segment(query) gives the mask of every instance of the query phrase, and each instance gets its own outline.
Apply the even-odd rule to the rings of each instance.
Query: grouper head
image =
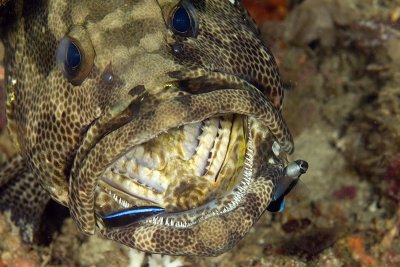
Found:
[[[11,25],[6,44],[8,50],[7,63],[8,114],[10,128],[17,136],[15,140],[30,169],[53,199],[69,208],[72,217],[81,231],[92,235],[97,228],[105,237],[135,248],[154,253],[181,255],[217,255],[234,246],[248,231],[270,204],[277,188],[282,192],[290,192],[278,185],[289,176],[296,180],[304,171],[301,161],[292,162],[289,174],[287,157],[293,150],[292,137],[281,114],[283,95],[282,82],[273,56],[260,40],[257,30],[239,4],[221,0],[116,0],[112,1],[70,0],[16,1],[15,23]]]

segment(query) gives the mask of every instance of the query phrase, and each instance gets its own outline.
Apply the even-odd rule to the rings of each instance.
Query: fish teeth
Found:
[[[135,180],[134,179],[130,179],[125,176],[120,175],[112,172],[107,169],[103,174],[101,179],[106,183],[113,187],[126,193],[133,196],[143,199],[147,200],[154,203],[162,203],[163,199],[163,195],[159,193],[144,186]]]
[[[196,151],[196,147],[198,146],[199,142],[198,138],[201,132],[201,128],[202,124],[200,121],[199,123],[197,123],[185,125],[183,127],[184,138],[183,143],[183,159],[186,160],[190,160],[194,155]]]
[[[212,149],[210,153],[211,157],[208,160],[209,164],[208,165],[208,171],[204,174],[210,182],[215,182],[218,174],[222,166],[226,156],[229,144],[230,139],[230,135],[232,124],[232,122],[228,120],[221,120],[220,122],[221,126],[218,130],[218,136],[215,141]]]
[[[201,176],[204,174],[210,152],[212,148],[218,132],[219,119],[215,118],[212,118],[205,121],[202,133],[199,137],[199,143],[196,148],[196,152],[192,159],[195,167],[194,171],[196,176]]]

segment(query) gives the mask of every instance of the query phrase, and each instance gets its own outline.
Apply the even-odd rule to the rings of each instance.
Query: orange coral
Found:
[[[288,11],[288,5],[287,0],[242,0],[244,7],[248,10],[250,14],[260,27],[266,20],[283,20],[286,15]]]
[[[363,238],[359,236],[351,236],[347,238],[347,244],[350,249],[351,249],[353,256],[353,258],[359,261],[362,265],[367,266],[375,266],[376,262],[375,258],[367,254],[366,250],[365,252],[364,242]]]

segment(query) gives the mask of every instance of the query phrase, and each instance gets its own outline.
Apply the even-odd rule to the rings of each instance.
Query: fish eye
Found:
[[[80,42],[77,39],[67,36],[65,36],[60,42],[57,48],[56,53],[56,63],[59,68],[62,72],[65,78],[67,78],[71,84],[76,85],[80,85],[88,75],[93,65],[94,57],[94,53],[93,48],[86,39],[82,42]]]
[[[191,28],[191,19],[189,14],[186,9],[182,6],[179,6],[175,11],[172,18],[172,26],[175,31],[180,33],[184,33],[188,32]]]
[[[82,62],[82,54],[81,50],[75,42],[68,37],[64,37],[59,44],[56,53],[56,62],[62,71],[65,77],[70,80],[75,77],[78,73]]]
[[[81,63],[82,58],[80,50],[77,46],[77,45],[72,42],[71,41],[68,45],[68,47],[66,53],[66,58],[65,62],[68,68],[72,71],[76,70],[80,65]]]
[[[179,5],[176,6],[172,12],[170,19],[170,25],[173,32],[177,35],[184,37],[195,37],[197,34],[197,23],[195,15],[194,8],[190,3],[186,1],[182,1]]]

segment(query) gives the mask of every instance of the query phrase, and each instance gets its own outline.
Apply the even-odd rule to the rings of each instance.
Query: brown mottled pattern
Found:
[[[40,181],[33,176],[22,157],[16,156],[11,161],[0,167],[0,177],[9,179],[0,179],[0,209],[13,209],[12,218],[16,224],[20,227],[23,240],[30,242],[32,242],[35,237],[35,231],[37,231],[41,221],[41,215],[45,208],[44,202],[45,204],[51,197],[40,187]]]
[[[70,208],[71,214],[80,230],[87,233],[94,233],[96,224],[95,207],[105,206],[110,210],[115,204],[94,203],[97,189],[98,201],[111,201],[97,185],[101,175],[108,166],[134,146],[150,140],[168,129],[222,114],[236,113],[246,115],[253,120],[248,131],[253,137],[254,148],[253,169],[247,185],[243,181],[243,196],[238,196],[240,190],[234,191],[224,198],[215,200],[220,212],[208,217],[206,209],[197,223],[181,228],[149,222],[135,224],[125,228],[102,229],[102,233],[109,238],[147,252],[186,255],[217,255],[233,246],[242,238],[268,206],[275,183],[281,178],[285,160],[285,153],[277,157],[273,155],[271,145],[275,139],[287,153],[293,152],[293,140],[280,112],[283,99],[282,83],[272,54],[260,41],[257,33],[239,8],[224,0],[204,0],[182,1],[186,3],[192,2],[199,29],[197,36],[185,38],[171,32],[169,19],[172,9],[181,1],[173,0],[120,0],[116,1],[68,0],[29,1],[17,0],[6,5],[16,13],[3,26],[9,29],[5,38],[8,99],[9,128],[15,135],[22,157],[8,166],[8,171],[13,165],[26,163],[17,176],[4,170],[0,179],[8,203],[12,203],[15,192],[39,182],[53,199]],[[68,80],[56,65],[56,48],[65,35],[80,47],[83,56],[77,77]],[[19,203],[30,202],[45,203],[43,191],[38,186],[36,194],[21,194]],[[223,210],[232,202],[239,199],[234,208]],[[13,205],[16,210],[23,210],[23,205]],[[13,176],[15,186],[8,187]],[[191,218],[187,213],[182,218]]]
[[[260,177],[251,184],[246,195],[237,208],[233,211],[201,222],[190,228],[177,228],[158,225],[145,225],[135,224],[131,226],[123,228],[106,229],[101,231],[103,235],[110,239],[117,240],[125,245],[135,247],[141,250],[159,253],[177,255],[194,255],[213,256],[218,255],[233,247],[248,231],[263,213],[270,200],[273,189],[272,176]],[[270,172],[271,176],[279,174],[279,169],[275,169],[276,173]]]
[[[206,70],[233,74],[245,79],[255,85],[268,96],[277,109],[281,109],[283,98],[283,93],[282,84],[274,58],[268,48],[264,47],[257,35],[258,35],[249,24],[250,22],[244,23],[245,15],[238,12],[233,5],[229,4],[228,1],[194,1],[197,8],[197,14],[200,26],[199,35],[196,39],[186,42],[180,38],[176,38],[175,43],[184,45],[184,52],[176,55],[178,61],[186,66],[199,68],[200,67]],[[206,2],[202,8],[202,2]]]
[[[265,99],[261,93],[257,91],[251,92],[243,90],[218,90],[213,92],[192,96],[179,97],[159,104],[156,110],[137,117],[127,124],[109,134],[100,140],[87,156],[79,169],[79,174],[75,180],[71,180],[70,193],[71,203],[79,203],[79,205],[70,205],[72,217],[75,217],[79,227],[90,234],[94,231],[94,196],[97,179],[112,160],[117,158],[132,147],[153,138],[165,130],[196,121],[201,121],[216,114],[231,113],[235,113],[255,116],[259,120],[270,128],[272,133],[285,144],[285,135],[280,136],[280,132],[274,132],[273,129],[288,131],[285,124],[276,125],[276,123],[283,123],[279,113],[272,112],[274,109],[271,103]]]

